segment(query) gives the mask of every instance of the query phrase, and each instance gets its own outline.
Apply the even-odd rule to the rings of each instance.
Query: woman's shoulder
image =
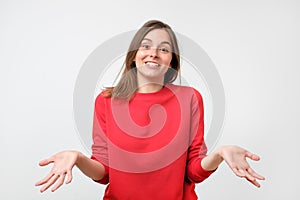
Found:
[[[179,85],[173,84],[169,84],[165,87],[167,87],[172,90],[175,91],[181,91],[185,93],[190,93],[195,94],[196,92],[196,95],[200,95],[201,96],[200,92],[194,87],[193,86]]]
[[[95,102],[95,104],[105,104],[105,101],[110,98],[111,98],[110,94],[109,96],[108,93],[107,89],[103,89],[105,90],[102,90],[96,95],[94,100]]]
[[[202,102],[203,100],[201,93],[194,87],[192,86],[178,85],[172,84],[168,84],[167,87],[178,97],[180,97],[186,99],[188,101],[190,100],[192,102]]]

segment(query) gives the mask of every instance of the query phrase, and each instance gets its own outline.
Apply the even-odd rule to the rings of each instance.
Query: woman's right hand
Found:
[[[72,180],[72,170],[78,159],[80,152],[76,151],[63,151],[61,152],[56,154],[47,159],[40,161],[39,164],[41,166],[45,166],[53,162],[53,166],[49,174],[43,179],[39,181],[34,185],[39,186],[43,186],[40,190],[40,192],[44,192],[46,190],[54,184],[56,184],[52,187],[51,191],[53,192],[59,188],[64,182],[67,184],[71,182]],[[66,183],[65,180],[65,179],[67,175],[67,178]]]

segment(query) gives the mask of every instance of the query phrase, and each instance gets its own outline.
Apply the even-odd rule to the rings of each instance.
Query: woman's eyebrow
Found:
[[[159,44],[167,44],[171,46],[170,42],[166,41],[164,41]],[[150,42],[152,42],[152,40],[148,38],[144,38],[142,41],[146,40]]]
[[[146,40],[152,42],[152,40],[147,38],[143,38],[142,42],[144,40]]]

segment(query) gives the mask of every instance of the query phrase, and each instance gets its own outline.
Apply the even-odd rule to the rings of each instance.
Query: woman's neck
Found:
[[[163,84],[151,83],[147,83],[149,84],[144,84],[138,87],[138,92],[141,93],[151,93],[156,92],[162,89],[163,88]]]
[[[142,93],[151,93],[156,92],[162,89],[164,85],[164,76],[153,77],[149,78],[150,77],[144,77],[143,75],[137,74],[137,80],[138,88],[137,92]]]

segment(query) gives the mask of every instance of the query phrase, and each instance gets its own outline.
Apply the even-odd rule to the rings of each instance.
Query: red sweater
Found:
[[[103,97],[102,93],[95,99],[95,110],[93,130],[93,137],[94,143],[92,147],[93,153],[92,158],[102,163],[105,167],[105,175],[103,179],[98,181],[103,184],[109,184],[105,191],[104,199],[111,199],[158,200],[192,200],[197,199],[195,191],[195,183],[199,183],[209,177],[212,171],[205,171],[201,166],[201,160],[206,154],[207,150],[204,141],[203,101],[200,93],[196,90],[190,87],[167,84],[164,88],[157,92],[151,93],[138,93],[130,102]]]

